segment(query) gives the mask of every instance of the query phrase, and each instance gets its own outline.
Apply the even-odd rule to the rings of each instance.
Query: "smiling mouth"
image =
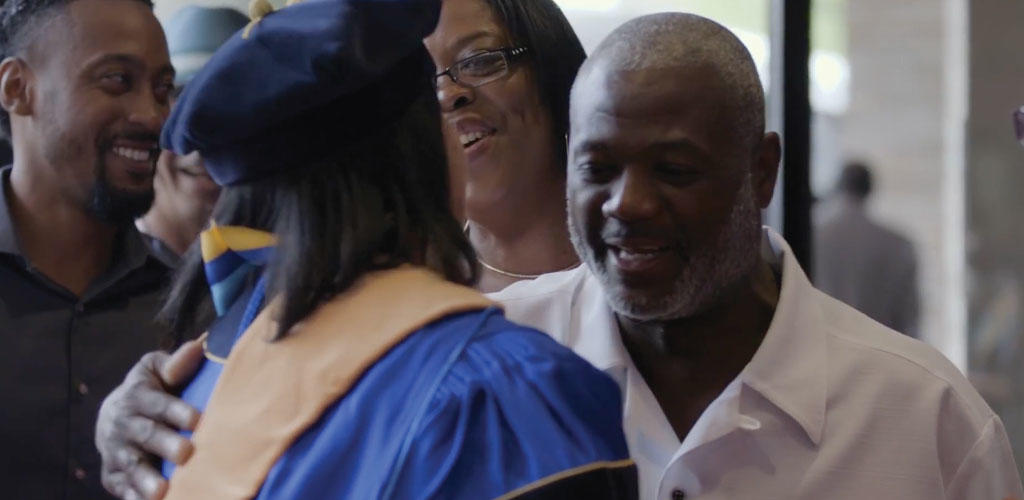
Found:
[[[120,146],[112,148],[113,153],[128,160],[140,162],[149,162],[155,159],[158,150],[152,150],[133,148]]]
[[[641,245],[624,247],[609,245],[608,249],[612,257],[615,267],[621,272],[629,274],[639,273],[664,272],[664,266],[673,253],[673,247],[669,245]]]
[[[493,129],[489,131],[478,131],[464,134],[460,134],[459,139],[463,148],[468,148],[486,138],[494,135],[495,131]]]
[[[618,257],[634,260],[638,260],[654,258],[663,254],[669,250],[670,246],[656,246],[634,247],[627,248],[623,247],[609,246],[610,250]]]

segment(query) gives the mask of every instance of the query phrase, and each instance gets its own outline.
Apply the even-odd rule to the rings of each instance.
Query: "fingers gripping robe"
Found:
[[[193,430],[199,418],[199,412],[169,392],[191,379],[202,360],[202,348],[199,342],[193,341],[185,344],[172,355],[161,352],[153,352],[146,355],[133,367],[124,380],[103,402],[97,422],[96,444],[103,460],[102,479],[105,489],[122,498],[162,498],[167,483],[151,464],[153,460],[164,459],[180,464],[188,458],[192,450],[191,443],[179,434],[178,430]]]
[[[154,355],[161,354],[162,363],[151,365],[155,372],[159,374],[160,380],[166,388],[179,388],[192,379],[199,367],[203,358],[203,351],[202,342],[198,339],[187,342],[180,347],[169,357],[162,353],[150,353]]]

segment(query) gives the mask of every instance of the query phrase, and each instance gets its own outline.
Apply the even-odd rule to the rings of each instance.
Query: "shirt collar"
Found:
[[[819,332],[825,323],[816,301],[810,297],[816,293],[785,240],[772,229],[765,226],[762,253],[774,270],[782,275],[779,299],[769,329],[754,356],[738,377],[744,385],[756,391],[798,423],[815,445],[819,443],[824,426],[827,389],[827,362],[826,337]],[[590,271],[579,271],[572,301],[579,309],[573,313],[574,321],[580,322],[578,327],[569,329],[572,335],[563,342],[596,367],[615,377],[633,366],[619,334],[619,329],[613,313],[605,299],[598,279]]]
[[[567,339],[566,345],[597,368],[610,374],[614,372],[624,371],[632,366],[632,361],[621,339],[618,324],[613,311],[607,302],[599,279],[588,268],[579,275],[572,303],[574,304],[573,321],[579,323],[570,328],[572,338]]]
[[[167,267],[151,253],[148,246],[136,228],[134,224],[126,224],[118,234],[112,267],[100,278],[102,287],[108,282],[115,282],[135,269],[143,266],[149,258]],[[10,182],[12,167],[9,165],[0,169],[0,253],[6,253],[24,258],[18,242],[11,215],[7,192]]]
[[[765,337],[752,359],[737,378],[747,387],[753,389],[798,423],[815,445],[819,443],[824,426],[827,391],[827,359],[826,338],[820,331],[826,324],[813,296],[817,294],[785,240],[766,226],[763,230],[763,254],[768,262],[782,277],[778,304]],[[622,342],[614,315],[606,301],[599,281],[593,273],[582,266],[573,272],[571,282],[560,285],[571,289],[573,310],[568,336],[561,341],[590,363],[618,380],[624,372],[632,368],[632,362]]]
[[[779,301],[769,328],[761,344],[751,361],[739,375],[745,385],[756,391],[796,421],[815,445],[820,442],[825,419],[827,392],[827,351],[826,338],[820,330],[826,325],[815,296],[818,292],[813,287],[782,236],[766,226],[764,230],[770,262],[781,263],[781,283]]]

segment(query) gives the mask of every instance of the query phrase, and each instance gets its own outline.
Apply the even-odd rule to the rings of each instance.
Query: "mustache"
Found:
[[[647,240],[662,241],[668,246],[683,249],[687,246],[682,233],[666,232],[663,227],[659,227],[646,223],[628,223],[620,221],[616,219],[609,219],[603,226],[600,232],[600,236],[603,241],[618,241],[634,239],[642,239]]]
[[[143,128],[135,127],[112,133],[101,139],[99,145],[104,149],[108,149],[116,140],[121,139],[133,142],[155,143],[154,149],[159,149],[160,137],[158,133]]]

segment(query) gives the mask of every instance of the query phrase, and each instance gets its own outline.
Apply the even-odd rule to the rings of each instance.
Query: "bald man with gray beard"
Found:
[[[616,380],[623,392],[625,434],[639,473],[641,499],[1003,499],[1024,497],[1002,423],[953,365],[930,347],[896,333],[813,288],[782,237],[760,224],[760,211],[771,202],[780,158],[780,137],[764,130],[764,94],[749,53],[731,32],[706,18],[685,14],[656,14],[629,21],[604,40],[581,69],[572,94],[567,200],[571,237],[586,266],[518,283],[489,296],[503,304],[508,318],[544,330]],[[152,388],[170,385],[153,370],[147,383],[124,388],[119,399],[141,401]],[[157,414],[153,408],[143,411],[109,401],[101,421]],[[137,449],[154,449],[121,429],[104,438],[107,443],[134,442]],[[177,357],[161,367],[171,373]]]
[[[569,225],[574,245],[593,274],[580,284],[602,289],[609,315],[568,339],[573,348],[601,340],[605,349],[589,360],[606,368],[617,368],[624,390],[626,437],[640,469],[641,498],[932,499],[1021,498],[1021,485],[1002,423],[953,365],[927,345],[902,336],[813,288],[782,237],[760,224],[760,211],[771,202],[780,158],[779,136],[764,132],[764,96],[752,59],[739,40],[725,28],[705,18],[684,14],[661,14],[636,18],[616,30],[600,44],[580,71],[572,93],[568,178]]]

